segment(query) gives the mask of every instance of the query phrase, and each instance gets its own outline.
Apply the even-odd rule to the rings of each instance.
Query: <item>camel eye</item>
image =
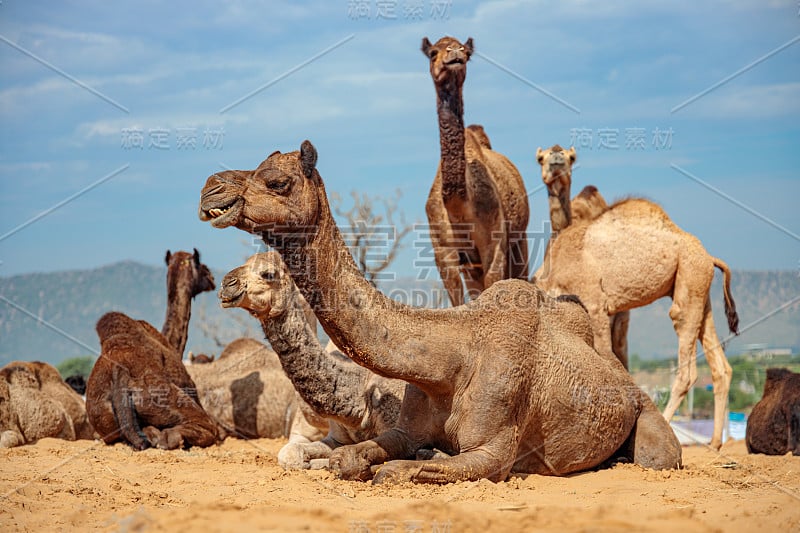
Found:
[[[261,273],[261,277],[264,281],[268,282],[272,282],[276,280],[277,278],[276,273],[271,271],[265,271]]]
[[[277,192],[281,192],[285,191],[288,187],[289,183],[289,179],[280,179],[278,180],[272,180],[267,182],[267,186],[268,188]]]

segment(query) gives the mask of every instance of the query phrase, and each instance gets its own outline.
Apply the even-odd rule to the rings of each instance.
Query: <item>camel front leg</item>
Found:
[[[613,351],[611,333],[611,322],[606,310],[605,304],[588,304],[584,302],[587,308],[591,321],[594,339],[594,349],[602,355],[616,360],[617,358]]]
[[[436,265],[444,286],[448,294],[452,306],[455,307],[464,304],[464,290],[461,278],[459,250],[451,244],[455,241],[452,227],[443,205],[439,202],[428,201],[426,208],[429,221],[429,231]]]
[[[425,461],[398,460],[389,462],[379,467],[373,479],[373,484],[410,482],[420,483],[443,484],[461,481],[474,481],[485,478],[497,482],[505,480],[513,464],[513,460],[501,459],[486,450],[477,450],[445,458]]]

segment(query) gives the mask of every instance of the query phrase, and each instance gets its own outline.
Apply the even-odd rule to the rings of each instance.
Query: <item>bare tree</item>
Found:
[[[407,223],[403,214],[398,212],[397,202],[403,194],[398,188],[391,198],[382,198],[378,196],[371,197],[365,193],[351,190],[352,205],[349,209],[345,209],[340,195],[335,192],[331,194],[331,203],[335,214],[344,221],[340,228],[347,244],[359,268],[367,280],[374,285],[378,281],[389,279],[385,271],[396,258],[397,254],[402,247],[402,240],[413,230],[413,224]],[[382,205],[383,211],[379,211],[378,205]]]

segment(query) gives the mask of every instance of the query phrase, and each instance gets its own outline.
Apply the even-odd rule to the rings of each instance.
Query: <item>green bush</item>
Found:
[[[66,359],[59,363],[56,368],[64,379],[73,375],[80,375],[87,379],[95,363],[95,356],[80,356]]]

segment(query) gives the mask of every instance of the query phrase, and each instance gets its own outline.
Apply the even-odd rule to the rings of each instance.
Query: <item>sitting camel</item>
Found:
[[[516,167],[503,155],[493,150],[487,135],[481,126],[472,125],[465,128],[463,93],[467,64],[473,52],[473,39],[469,39],[463,44],[451,37],[443,37],[433,45],[424,37],[421,49],[430,62],[429,68],[436,92],[441,154],[440,163],[426,203],[426,210],[436,265],[453,306],[464,304],[466,292],[472,299],[498,280],[509,278],[528,279],[527,229],[529,214],[528,199],[524,183]]]
[[[723,423],[732,373],[716,333],[709,296],[715,266],[723,272],[725,310],[731,332],[738,333],[738,318],[730,290],[730,270],[723,261],[711,256],[696,237],[680,229],[659,206],[649,200],[630,198],[614,203],[599,216],[588,222],[565,226],[548,244],[543,263],[534,276],[535,283],[550,294],[576,294],[585,305],[592,319],[595,349],[602,354],[613,358],[614,352],[609,317],[649,304],[665,295],[674,299],[669,314],[679,338],[678,371],[664,415],[669,421],[697,378],[696,361],[696,342],[700,340],[711,371],[714,391],[714,430],[710,445],[717,449],[721,448]],[[566,206],[562,197],[558,204]]]
[[[240,438],[272,438],[287,437],[290,441],[284,448],[288,450],[293,446],[302,446],[322,438],[328,429],[328,421],[315,414],[299,395],[284,372],[277,355],[261,342],[250,338],[241,338],[230,342],[216,361],[206,364],[187,366],[187,370],[197,388],[197,395],[203,408],[220,427],[221,433]],[[279,464],[287,469],[308,468],[309,462],[296,454],[282,451],[278,456]]]
[[[608,205],[595,186],[586,186],[574,199],[570,200],[572,168],[577,156],[573,146],[567,151],[557,144],[547,150],[537,149],[536,159],[542,168],[542,180],[547,189],[551,227],[551,240],[556,239],[560,231],[574,223],[579,224],[593,220],[608,210]],[[627,335],[630,317],[629,311],[623,311],[610,317],[611,327],[612,352],[626,368],[628,368]]]
[[[790,452],[796,456],[800,456],[800,375],[784,368],[768,368],[766,374],[766,378],[762,398],[753,408],[747,422],[746,435],[747,452],[771,455],[783,455]]]
[[[675,468],[681,464],[681,448],[668,424],[619,363],[599,356],[591,346],[591,330],[585,310],[575,302],[555,300],[525,280],[504,280],[496,283],[467,305],[444,309],[415,308],[390,299],[372,286],[358,269],[333,218],[322,180],[316,168],[317,151],[307,140],[297,152],[274,152],[253,171],[226,171],[209,177],[200,196],[199,217],[218,228],[233,226],[260,236],[281,254],[293,278],[330,338],[355,362],[382,376],[408,382],[397,425],[373,439],[333,450],[330,465],[346,479],[372,478],[372,465],[381,465],[372,481],[408,481],[442,483],[479,479],[504,480],[510,472],[562,475],[593,468],[621,454],[648,468]],[[421,461],[405,461],[423,447],[436,448],[452,456]]]
[[[52,437],[70,440],[94,438],[94,431],[89,422],[82,398],[64,382],[55,368],[47,363],[39,362],[25,362],[15,361],[0,369],[0,447],[10,447],[31,443],[45,437]]]
[[[101,343],[101,353],[90,374],[86,389],[86,406],[90,421],[103,440],[108,444],[122,440],[128,441],[137,451],[152,446],[171,450],[183,446],[208,446],[218,441],[217,427],[198,403],[195,386],[182,363],[182,352],[187,336],[189,312],[186,308],[197,293],[214,289],[213,279],[207,267],[201,263],[196,249],[193,255],[186,252],[167,253],[167,282],[169,298],[167,317],[162,334],[145,321],[138,321],[118,312],[106,313],[95,326]],[[177,310],[173,302],[180,302],[182,307]]]
[[[328,458],[332,450],[343,445],[357,443],[372,438],[393,427],[397,421],[406,384],[402,381],[383,378],[354,363],[339,353],[329,353],[319,344],[316,334],[307,320],[310,308],[299,292],[278,253],[272,252],[252,255],[245,264],[229,272],[223,279],[219,293],[222,306],[244,308],[259,320],[266,336],[277,353],[283,368],[302,397],[318,416],[325,418],[330,423],[328,435],[320,441],[309,443],[288,443],[278,456],[307,467],[311,460]]]

